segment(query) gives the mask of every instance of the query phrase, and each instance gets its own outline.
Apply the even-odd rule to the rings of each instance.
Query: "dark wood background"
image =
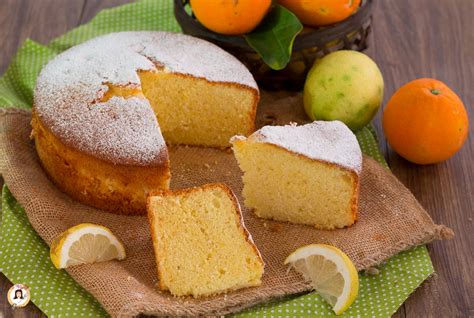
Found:
[[[407,162],[394,153],[383,139],[380,112],[375,121],[380,136],[380,146],[394,174],[410,189],[436,222],[445,224],[453,229],[456,235],[454,240],[434,243],[428,246],[436,272],[435,276],[416,290],[393,317],[474,317],[474,199],[474,145],[471,127],[468,139],[462,150],[448,161],[437,165],[419,166]],[[373,57],[382,70],[386,84],[385,95],[387,100],[399,86],[411,80],[422,77],[432,77],[443,81],[460,95],[468,110],[470,124],[474,124],[473,110],[474,98],[474,0],[377,0],[368,54]],[[27,37],[44,43],[91,19],[99,10],[128,2],[124,0],[0,0],[0,73],[3,73],[18,48]],[[0,273],[0,317],[45,317],[33,304],[13,312],[6,300],[6,292],[12,284]]]

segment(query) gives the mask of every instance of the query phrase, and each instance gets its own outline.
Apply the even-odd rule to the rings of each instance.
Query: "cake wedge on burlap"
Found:
[[[330,229],[341,228],[352,225],[357,217],[359,180],[362,164],[362,154],[356,138],[352,131],[340,121],[316,121],[307,125],[265,126],[248,137],[236,136],[232,138],[233,151],[243,173],[243,194],[246,206],[253,209],[258,217],[314,226],[321,229]]]
[[[148,198],[147,209],[156,258],[159,280],[159,289],[168,290],[175,296],[183,296],[190,295],[194,297],[208,296],[247,287],[260,285],[264,268],[264,264],[260,254],[244,224],[239,203],[230,188],[223,184],[208,184],[203,186],[174,192],[164,191],[151,194]]]

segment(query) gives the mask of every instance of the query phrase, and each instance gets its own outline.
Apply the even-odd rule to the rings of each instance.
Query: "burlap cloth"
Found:
[[[31,224],[48,245],[56,235],[74,225],[85,222],[101,224],[110,228],[126,244],[127,260],[74,267],[67,270],[72,277],[95,297],[112,316],[132,316],[140,313],[162,315],[193,315],[228,314],[271,299],[310,290],[310,286],[293,271],[288,272],[283,263],[286,256],[300,246],[311,243],[327,243],[337,246],[347,253],[359,270],[369,268],[398,253],[411,247],[452,236],[452,230],[441,225],[435,225],[430,217],[413,196],[387,169],[368,157],[364,157],[360,194],[359,221],[350,228],[332,231],[317,230],[309,226],[302,226],[259,219],[249,210],[243,207],[245,222],[266,262],[265,272],[261,287],[243,289],[229,294],[204,299],[176,298],[156,289],[157,277],[152,245],[146,217],[130,217],[111,214],[85,206],[72,200],[53,185],[41,168],[32,142],[29,138],[31,113],[25,110],[11,109],[0,109],[0,171],[11,192],[24,208]],[[195,186],[211,182],[224,182],[232,188],[241,201],[241,172],[231,152],[220,150],[191,147],[171,147],[170,152],[172,176],[171,189]],[[263,97],[258,116],[258,127],[267,124],[283,124],[291,121],[304,122],[300,95],[289,97],[268,94]]]

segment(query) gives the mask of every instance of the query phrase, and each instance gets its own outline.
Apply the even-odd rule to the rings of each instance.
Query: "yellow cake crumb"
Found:
[[[176,296],[192,295],[198,297],[216,294],[247,287],[260,285],[264,268],[264,264],[258,250],[244,226],[238,201],[230,189],[222,184],[211,184],[200,187],[174,192],[161,192],[148,196],[148,212],[157,263],[160,289],[169,291]]]
[[[224,83],[212,83],[206,80],[183,75],[164,72],[139,72],[143,94],[150,103],[157,117],[163,137],[168,143],[175,144],[197,145],[215,147],[228,147],[230,138],[237,134],[248,135],[254,131],[254,122],[256,107],[259,97],[255,90],[241,85]]]
[[[340,122],[321,123],[317,122],[302,126],[289,125],[285,126],[267,126],[247,138],[240,136],[232,139],[234,154],[243,172],[243,194],[246,206],[253,209],[258,217],[314,226],[321,229],[334,229],[352,225],[356,221],[359,183],[359,173],[362,159],[360,149],[352,132]],[[329,161],[333,158],[341,163]]]

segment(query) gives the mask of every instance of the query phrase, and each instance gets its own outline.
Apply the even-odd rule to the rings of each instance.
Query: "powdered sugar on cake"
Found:
[[[340,121],[316,121],[309,124],[298,126],[293,125],[279,126],[265,126],[250,136],[249,139],[272,144],[285,148],[295,153],[300,154],[312,159],[324,161],[338,165],[354,171],[360,174],[362,166],[362,155],[360,147],[355,136],[349,128]]]
[[[114,97],[105,102],[99,102],[108,89],[107,83],[117,86],[139,87],[141,83],[136,71],[142,70],[157,71],[157,67],[168,72],[186,74],[213,82],[222,82],[235,83],[250,87],[257,88],[255,81],[247,69],[234,57],[211,43],[185,35],[162,32],[124,32],[114,33],[93,39],[63,52],[47,64],[38,77],[34,96],[35,112],[43,123],[64,143],[86,153],[114,163],[143,165],[156,164],[167,158],[165,146],[156,118],[147,100],[135,97],[129,98]]]

